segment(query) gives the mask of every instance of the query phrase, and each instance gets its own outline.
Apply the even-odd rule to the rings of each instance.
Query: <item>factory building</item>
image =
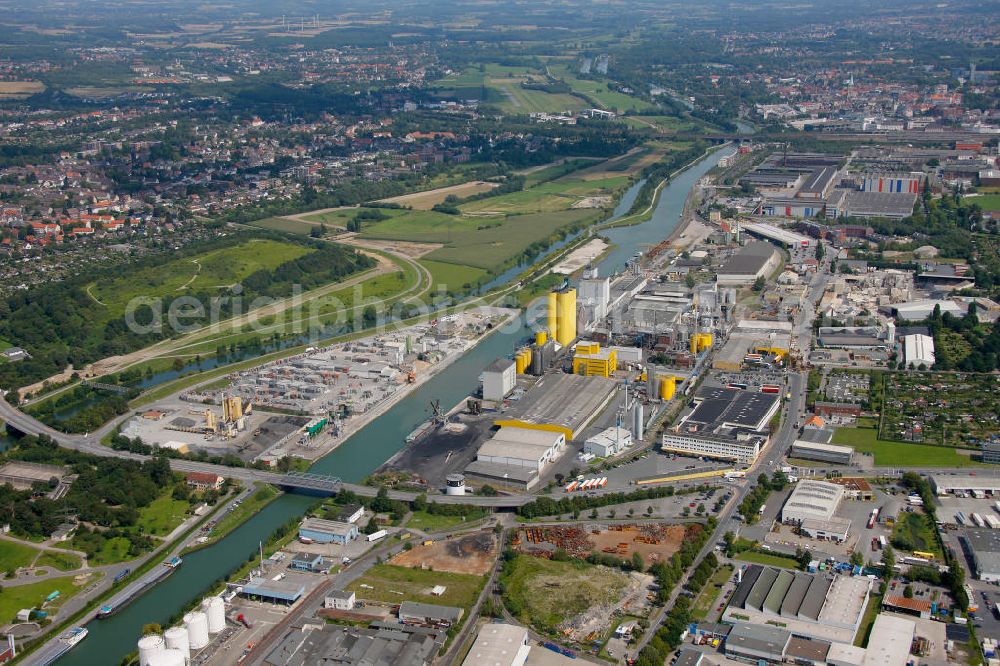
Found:
[[[745,568],[721,621],[726,622],[744,621],[757,625],[781,623],[782,627],[795,635],[822,640],[851,643],[861,623],[873,582],[866,577],[834,576],[826,574],[813,574],[753,564]]]
[[[827,482],[807,479],[798,482],[782,508],[781,521],[787,524],[799,524],[806,520],[830,521],[834,516],[844,495],[845,490],[842,486]]]
[[[778,267],[780,260],[778,252],[771,244],[761,241],[755,241],[742,248],[736,255],[732,257],[721,267],[717,276],[717,284],[721,286],[725,285],[736,286],[751,284],[758,278],[768,275]]]
[[[735,625],[728,637],[725,644],[725,653],[728,658],[755,664],[781,664],[784,660],[788,645],[791,638],[791,633],[781,628],[767,625],[758,625],[739,622]]]
[[[1000,477],[975,476],[963,475],[930,475],[929,480],[932,489],[939,495],[945,495],[949,493],[959,492],[972,493],[978,491],[995,495],[1000,494]]]
[[[244,584],[240,593],[245,598],[286,605],[292,605],[301,598],[305,591],[305,581],[291,580],[291,574],[284,579],[276,580],[260,577],[251,577],[248,583]]]
[[[879,308],[900,321],[923,321],[932,315],[936,307],[940,308],[941,314],[950,313],[956,317],[964,317],[967,311],[956,302],[949,300],[940,300],[927,299],[893,304]]]
[[[792,445],[789,456],[794,458],[847,465],[851,463],[854,451],[851,447],[828,444],[820,442],[811,442],[797,439]]]
[[[463,666],[524,666],[531,648],[527,630],[521,627],[507,624],[494,622],[483,626],[479,631],[476,639],[463,662]]]
[[[922,172],[911,172],[909,173],[867,173],[862,175],[861,191],[869,192],[904,193],[919,194],[926,177]]]
[[[506,398],[514,389],[516,385],[516,366],[514,361],[510,359],[497,359],[486,368],[483,373],[482,386],[483,399],[488,401],[499,402]]]
[[[740,225],[743,230],[750,234],[773,242],[785,247],[808,247],[813,244],[813,240],[807,236],[768,224],[743,222]]]
[[[328,666],[356,666],[371,664],[382,666],[423,666],[432,662],[443,643],[444,633],[437,630],[374,623],[368,628],[309,624],[291,629],[267,655],[261,663],[265,666],[311,666],[319,663]]]
[[[883,614],[879,614],[876,618],[870,634],[866,650],[863,666],[904,666],[911,661],[909,654],[912,646],[917,625],[913,621],[903,618]]]
[[[822,166],[812,171],[807,177],[794,196],[799,199],[807,199],[821,201],[827,197],[834,186],[839,180],[840,173],[838,168],[834,166]]]
[[[922,365],[928,368],[933,366],[935,362],[935,353],[934,340],[930,335],[915,334],[903,336],[902,340],[904,352],[904,360],[908,367],[912,365],[915,369]]]
[[[513,426],[501,427],[494,436],[479,448],[476,460],[483,463],[505,466],[526,467],[538,472],[551,462],[558,458],[566,448],[566,438],[563,432],[530,429]]]
[[[313,541],[317,543],[330,543],[345,544],[357,538],[359,534],[357,525],[350,523],[309,517],[300,524],[299,538]]]
[[[584,444],[584,452],[600,458],[610,457],[618,454],[632,446],[632,432],[625,428],[615,426],[607,429],[587,439]]]
[[[573,360],[573,374],[608,378],[612,376],[617,368],[617,354],[615,348],[606,348],[602,349],[599,343],[590,341],[582,341],[577,344]]]
[[[664,451],[749,463],[754,460],[768,440],[767,426],[770,420],[777,412],[780,405],[779,394],[749,392],[721,387],[702,387],[694,397],[695,407],[675,428],[664,431],[662,445]]]
[[[971,557],[974,567],[976,577],[980,580],[995,583],[1000,583],[1000,531],[987,528],[969,528],[960,538],[963,547]]]
[[[493,421],[496,426],[516,426],[524,428],[562,432],[570,442],[608,405],[619,385],[612,379],[560,373],[543,376],[502,418]]]
[[[437,605],[408,601],[404,601],[400,604],[398,613],[399,619],[403,624],[431,627],[446,628],[458,622],[462,617],[464,612],[462,608]]]
[[[591,331],[608,317],[611,303],[610,279],[606,277],[602,278],[597,277],[595,271],[587,271],[577,286],[577,294],[578,318],[585,330]]]

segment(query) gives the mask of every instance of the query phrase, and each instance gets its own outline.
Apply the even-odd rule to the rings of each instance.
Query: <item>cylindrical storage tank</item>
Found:
[[[521,352],[517,352],[514,356],[516,374],[520,375],[524,374],[525,368],[524,362],[524,358]]]
[[[225,610],[225,604],[221,597],[214,596],[203,600],[202,605],[207,616],[209,633],[214,634],[221,632],[226,627]]]
[[[185,615],[185,626],[188,632],[189,643],[191,650],[200,650],[207,646],[209,642],[208,621],[205,613],[198,611]]]
[[[525,360],[524,364],[525,366],[525,374],[531,366],[532,356],[532,351],[530,347],[525,349],[521,352],[524,354]]]
[[[151,662],[150,660],[152,656],[162,652],[166,649],[164,639],[161,635],[151,634],[141,638],[137,644],[139,655],[140,666],[150,666]]]
[[[557,293],[558,315],[558,320],[557,339],[562,346],[568,346],[576,337],[576,290],[572,288]]]
[[[655,400],[659,394],[659,377],[653,368],[651,367],[647,369],[647,385],[646,387],[648,399]]]
[[[538,346],[542,346],[546,343],[547,339],[547,332],[543,330],[536,332],[535,337],[535,344]]]
[[[643,438],[644,434],[644,411],[643,404],[636,400],[633,410],[633,436],[635,441],[637,442]]]
[[[180,651],[183,655],[186,662],[190,657],[190,649],[187,629],[182,626],[176,626],[166,630],[164,634],[165,644],[167,649],[172,649]]]
[[[692,333],[690,337],[690,351],[692,354],[697,353],[698,349],[698,333]]]
[[[549,333],[554,339],[559,340],[558,327],[558,296],[556,292],[549,292],[547,298],[547,325]]]
[[[446,475],[446,495],[459,496],[465,495],[465,479],[464,475],[458,473]]]
[[[152,655],[149,666],[185,666],[186,660],[183,652],[175,649],[164,649],[163,651]]]
[[[671,376],[666,377],[661,377],[659,387],[659,396],[662,400],[667,401],[673,397],[676,387],[676,379]]]

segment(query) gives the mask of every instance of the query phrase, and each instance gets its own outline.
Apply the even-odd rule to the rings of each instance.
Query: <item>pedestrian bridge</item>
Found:
[[[338,477],[305,472],[298,472],[292,471],[282,476],[276,483],[286,489],[296,491],[313,494],[332,495],[336,493],[342,485],[342,480]]]

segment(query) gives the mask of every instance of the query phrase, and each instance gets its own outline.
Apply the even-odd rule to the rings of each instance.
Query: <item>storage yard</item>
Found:
[[[513,545],[518,551],[540,557],[551,558],[557,549],[563,549],[570,557],[583,559],[593,552],[610,554],[625,560],[638,553],[648,565],[666,560],[680,549],[680,544],[696,530],[702,529],[700,525],[671,525],[656,523],[629,523],[608,525],[584,524],[577,526],[552,526],[522,527],[514,538]]]
[[[497,540],[490,530],[470,535],[416,545],[412,549],[403,551],[390,560],[390,564],[400,566],[461,574],[484,575],[491,569],[497,554]]]

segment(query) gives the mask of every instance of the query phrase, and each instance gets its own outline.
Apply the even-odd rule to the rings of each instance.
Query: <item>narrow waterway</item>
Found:
[[[215,545],[188,555],[178,571],[116,615],[106,620],[88,622],[89,637],[56,663],[64,666],[115,665],[126,654],[134,650],[143,625],[151,622],[164,623],[213,584],[256,553],[258,541],[263,540],[288,519],[302,514],[315,499],[285,494]],[[404,446],[405,436],[429,417],[429,402],[436,398],[449,408],[474,389],[482,369],[495,358],[511,354],[517,344],[530,333],[530,328],[522,318],[495,333],[398,403],[386,413],[348,439],[336,450],[316,463],[312,471],[338,476],[348,482],[359,482]],[[602,232],[615,243],[615,248],[597,265],[602,275],[621,270],[635,253],[665,238],[677,225],[688,191],[694,183],[716,164],[727,150],[712,152],[664,187],[651,219],[641,224]],[[636,183],[625,195],[615,211],[615,218],[625,214],[636,196],[641,183]]]

